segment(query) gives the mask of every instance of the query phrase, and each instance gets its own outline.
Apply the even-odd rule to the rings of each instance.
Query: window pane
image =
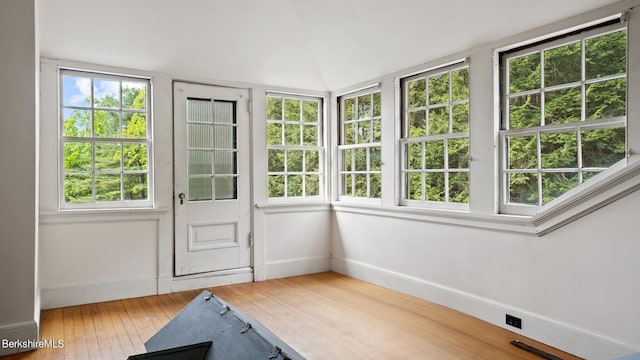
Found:
[[[555,172],[553,173],[542,173],[542,183],[543,199],[542,204],[545,205],[561,195],[577,186],[579,182],[578,172]]]
[[[124,170],[148,170],[147,144],[123,144],[123,166]]]
[[[445,201],[445,191],[444,172],[426,172],[425,175],[425,183],[426,201],[436,201],[441,202]]]
[[[92,135],[91,123],[92,123],[91,115],[91,111],[87,110],[68,109],[64,109],[64,136],[71,137],[91,137]]]
[[[288,145],[300,145],[301,143],[301,137],[300,132],[301,126],[296,124],[285,124],[285,144]]]
[[[355,150],[354,148],[355,160],[355,171],[367,171],[367,167],[366,148],[356,148]]]
[[[544,51],[544,71],[545,87],[580,81],[582,72],[581,59],[581,42],[574,43]]]
[[[444,169],[444,141],[440,140],[436,141],[431,141],[425,142],[425,169]]]
[[[318,175],[306,175],[305,178],[305,190],[306,196],[318,196],[320,193],[319,188],[320,180],[320,176]]]
[[[120,108],[120,82],[118,81],[95,79],[93,88],[94,94],[94,106],[104,108]]]
[[[343,171],[352,171],[352,150],[350,149],[345,149],[344,151],[343,149],[343,154],[342,158],[343,160]]]
[[[63,86],[63,106],[77,106],[90,107],[92,102],[91,99],[91,78],[64,75],[62,78]]]
[[[65,202],[72,203],[84,203],[92,201],[92,176],[89,174],[66,174],[64,178],[64,192]]]
[[[626,78],[617,79],[590,84],[586,86],[586,120],[599,119],[604,119],[619,116],[624,116],[626,113]]]
[[[350,99],[345,99],[343,102],[344,110],[343,108],[344,114],[344,119],[345,121],[354,120],[355,118],[355,98],[348,98]]]
[[[318,101],[310,101],[307,100],[303,101],[303,121],[306,122],[317,123],[319,119],[318,113],[319,103]]]
[[[284,189],[284,175],[268,175],[268,197],[284,197],[285,194]]]
[[[469,138],[456,138],[454,139],[448,139],[448,168],[469,168]]]
[[[373,93],[373,116],[376,117],[380,117],[381,115],[381,93],[379,92],[375,92],[377,93]]]
[[[580,88],[574,87],[545,93],[545,125],[564,123],[576,122],[581,120],[581,113],[582,105]]]
[[[268,122],[267,125],[267,144],[270,145],[279,145],[283,144],[282,135],[282,124]]]
[[[209,175],[213,173],[213,168],[212,166],[213,162],[212,151],[206,151],[188,150],[188,175]]]
[[[469,203],[469,172],[450,172],[449,175],[449,201],[456,203]]]
[[[407,191],[407,196],[409,200],[422,200],[422,172],[412,172],[407,174],[408,178]]]
[[[285,168],[285,151],[280,149],[268,149],[268,172],[284,172]]]
[[[621,74],[626,72],[627,44],[627,29],[585,40],[586,74],[586,79],[592,79],[610,75]]]
[[[626,157],[626,151],[625,128],[604,128],[602,129],[586,130],[581,132],[582,155],[583,167],[609,167]]]
[[[441,74],[435,75],[428,77],[428,94],[429,98],[428,101],[429,105],[444,104],[449,102],[449,73],[445,73]]]
[[[463,132],[469,132],[469,103],[465,103],[463,104],[459,104],[452,107],[453,111],[452,118],[453,123],[452,124],[452,133]]]
[[[429,125],[429,135],[444,134],[449,133],[449,107],[442,107],[438,108],[434,108],[429,110],[429,117],[428,121]]]
[[[415,111],[409,113],[408,130],[408,138],[426,136],[426,110],[419,110]]]
[[[524,136],[511,136],[506,138],[508,150],[508,169],[533,169],[537,168],[537,137],[534,135],[528,135]]]
[[[540,94],[533,94],[529,95],[514,97],[509,99],[509,128],[513,129],[541,126],[541,109]]]
[[[372,95],[368,94],[366,95],[362,95],[357,98],[358,102],[358,119],[364,119],[371,118],[371,106],[372,108],[371,100],[371,96]]]
[[[87,142],[64,142],[64,171],[92,171],[92,144]]]
[[[122,138],[141,139],[147,139],[147,121],[145,113],[139,113],[123,112],[122,123]]]
[[[351,144],[355,144],[355,141],[356,127],[355,123],[348,123],[344,125],[344,141],[343,143],[347,145]]]
[[[369,147],[370,155],[370,170],[373,171],[380,171],[381,169],[381,148],[379,147],[371,147],[370,149]]]
[[[540,53],[535,53],[515,58],[509,59],[509,92],[510,94],[524,91],[537,89],[541,87],[540,78],[541,80],[540,71]]]
[[[453,101],[465,100],[469,98],[469,75],[468,68],[465,68],[453,71],[452,72],[452,91]]]
[[[95,143],[95,170],[114,170],[119,171],[121,168],[121,164],[120,143]]]
[[[140,109],[138,110],[146,109],[146,84],[138,82],[122,82],[122,107],[125,109]]]
[[[96,191],[95,198],[97,202],[104,201],[121,201],[121,179],[120,174],[95,174],[95,183]]]
[[[303,171],[303,150],[287,150],[287,171],[292,172],[299,172]]]
[[[120,116],[118,112],[106,111],[94,111],[94,137],[113,138],[118,138],[120,133]]]
[[[266,112],[268,120],[282,120],[282,98],[272,97],[267,96],[266,101],[266,108],[267,106]]]
[[[586,172],[588,171],[584,171],[582,172],[583,182],[584,182],[590,179],[594,176],[600,173],[601,172],[592,171]]]
[[[301,175],[288,175],[287,178],[287,196],[293,197],[298,196],[303,196],[302,181],[303,176]]]
[[[353,175],[351,174],[343,174],[342,178],[343,190],[343,194],[349,196],[353,196],[353,185],[352,187],[353,181]]]
[[[237,185],[237,178],[233,176],[225,176],[221,177],[216,175],[215,180],[215,200],[220,200],[237,199]]]
[[[413,80],[415,81],[408,82],[408,97],[407,101],[409,109],[418,107],[422,107],[426,106],[426,79]]]
[[[422,143],[406,143],[407,149],[407,160],[406,169],[413,169],[418,170],[422,169]]]
[[[212,126],[204,124],[187,124],[188,132],[188,138],[187,145],[189,148],[208,149],[212,149],[213,147]]]
[[[189,201],[197,201],[212,200],[212,177],[208,177],[204,178],[189,178]]]
[[[237,153],[234,151],[214,151],[214,173],[218,175],[236,175],[236,159]]]
[[[508,173],[509,181],[509,202],[511,203],[535,205],[538,205],[538,182],[536,173]]]
[[[358,135],[357,140],[358,138],[358,143],[361,144],[370,143],[371,141],[372,130],[371,129],[371,121],[369,120],[364,120],[366,121],[361,121],[357,122]]]
[[[577,132],[564,132],[562,133],[543,133],[540,138],[541,146],[541,164],[542,168],[577,168]]]
[[[123,174],[124,186],[124,200],[146,200],[148,197],[148,174]]]
[[[373,198],[380,198],[381,196],[381,175],[379,174],[370,174],[370,194],[369,196]]]
[[[300,121],[301,119],[300,108],[300,100],[294,99],[285,99],[284,101],[285,113],[285,120],[292,121]]]
[[[305,152],[305,171],[308,172],[318,172],[320,171],[319,164],[319,151],[309,150]]]
[[[381,119],[374,119],[373,121],[372,119],[373,127],[373,142],[380,142],[381,140],[382,129],[381,128]]]
[[[355,174],[355,183],[354,196],[359,197],[367,197],[367,175],[365,174]]]

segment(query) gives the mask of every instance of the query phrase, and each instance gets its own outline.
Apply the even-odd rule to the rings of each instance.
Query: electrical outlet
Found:
[[[522,329],[522,320],[519,318],[512,315],[506,314],[506,324],[517,328],[520,329]]]

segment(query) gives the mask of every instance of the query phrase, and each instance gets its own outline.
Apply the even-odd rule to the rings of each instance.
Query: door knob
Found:
[[[184,193],[180,193],[178,196],[180,200],[180,204],[182,205],[184,201],[186,195]]]

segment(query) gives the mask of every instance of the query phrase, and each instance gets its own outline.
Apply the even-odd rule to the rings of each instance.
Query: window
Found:
[[[469,69],[465,64],[457,64],[402,79],[401,83],[403,104],[402,119],[402,163],[403,204],[408,205],[444,207],[451,208],[468,208],[469,196]]]
[[[340,159],[340,195],[364,198],[381,198],[381,95],[380,91],[369,89],[339,98],[340,114],[339,144],[338,148]]]
[[[61,173],[61,208],[139,207],[151,205],[150,188],[151,154],[150,107],[149,95],[150,81],[145,79],[66,70],[60,70],[60,95]]]
[[[267,95],[266,102],[268,169],[268,198],[319,198],[322,193],[322,126],[322,100],[318,98],[288,95],[283,95],[272,93]]]
[[[501,137],[502,151],[502,186],[503,208],[510,212],[518,212],[515,208],[544,206],[563,194],[626,158],[626,96],[627,30],[622,24],[616,23],[502,54],[502,101],[503,113]]]

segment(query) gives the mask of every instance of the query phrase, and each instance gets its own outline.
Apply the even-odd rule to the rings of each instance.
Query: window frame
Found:
[[[448,139],[467,139],[470,143],[470,123],[471,119],[470,104],[470,87],[467,83],[467,90],[469,97],[465,100],[453,100],[452,73],[462,69],[466,69],[469,83],[470,81],[470,66],[468,60],[464,60],[453,62],[403,77],[399,79],[400,89],[400,115],[399,156],[400,206],[447,210],[469,211],[469,202],[459,203],[449,201],[449,183],[448,174],[452,172],[467,173],[468,189],[470,193],[470,148],[469,144],[467,151],[468,155],[467,166],[463,168],[450,168],[448,162]],[[410,111],[408,102],[409,96],[409,88],[408,83],[421,79],[425,79],[425,95],[428,99],[428,78],[445,73],[449,75],[448,98],[446,105],[437,104],[433,105],[426,102],[424,106],[416,107],[420,109],[424,108],[426,112],[434,108],[447,107],[449,115],[448,132],[443,134],[427,135],[412,138],[408,137],[408,115]],[[446,190],[445,201],[436,201],[424,199],[420,200],[408,199],[408,173],[421,173],[421,196],[425,198],[425,185],[424,174],[431,172],[444,174],[444,185]],[[429,169],[425,167],[424,145],[429,141],[443,141],[443,169]],[[453,106],[467,104],[468,109],[467,132],[452,132],[453,122]],[[421,144],[421,169],[408,169],[408,155],[404,148],[411,143]],[[428,129],[428,114],[425,125]]]
[[[382,161],[382,123],[383,119],[382,112],[382,90],[378,84],[343,94],[337,97],[338,119],[337,123],[338,127],[337,132],[337,187],[338,201],[343,201],[375,204],[379,205],[382,201],[383,162]],[[354,144],[345,144],[345,121],[354,124],[365,121],[371,121],[371,126],[370,141],[365,143],[359,143],[356,139]],[[345,100],[355,99],[355,105],[358,101],[357,98],[368,95],[371,99],[370,118],[359,118],[357,113],[358,109],[356,105],[354,109],[355,113],[354,118],[350,120],[345,120]],[[367,196],[356,196],[355,182],[355,175],[366,175]],[[356,170],[355,150],[364,148],[366,161],[365,170]],[[371,175],[379,175],[380,197],[371,197]],[[380,152],[380,162],[379,169],[372,169],[371,162],[371,148],[379,148]],[[351,174],[351,194],[345,194],[344,191],[343,175]],[[351,153],[351,170],[344,170],[345,166],[345,160],[342,153],[348,149]],[[373,103],[375,94],[379,94],[380,102],[380,114],[374,117],[374,105]],[[380,139],[375,141],[374,136],[375,130],[374,121],[379,121],[380,125]],[[356,137],[360,135],[356,130]]]
[[[266,163],[265,190],[266,198],[268,203],[308,202],[315,202],[324,200],[326,191],[325,150],[324,120],[325,118],[325,97],[303,94],[297,94],[275,91],[266,91],[265,96],[265,119]],[[285,124],[294,124],[300,126],[301,130],[301,135],[300,139],[304,144],[304,126],[317,126],[317,145],[306,145],[302,144],[296,145],[286,144]],[[269,171],[269,150],[281,150],[285,152],[284,167],[284,171]],[[269,196],[269,176],[280,175],[284,176],[284,189],[285,195],[280,197],[273,197]],[[302,196],[289,196],[287,186],[287,178],[290,173],[296,175],[301,175],[303,192]],[[285,99],[290,99],[299,100],[301,108],[299,120],[289,120],[285,119]],[[303,116],[304,100],[317,102],[318,106],[318,115],[317,122],[305,122]],[[268,112],[268,98],[282,98],[282,119],[269,119]],[[302,151],[302,170],[298,171],[288,171],[288,155],[289,150]],[[269,144],[268,137],[268,123],[275,123],[282,124],[282,130],[281,144]],[[306,171],[306,151],[318,151],[318,171]],[[306,175],[318,175],[318,195],[306,195]]]
[[[587,167],[582,166],[580,132],[586,130],[613,128],[624,128],[626,153],[619,161],[606,168],[598,169],[598,173],[589,180],[605,179],[611,174],[627,166],[629,158],[629,142],[630,138],[628,122],[629,112],[629,34],[627,22],[616,19],[584,28],[580,28],[567,34],[542,40],[530,45],[525,45],[511,50],[507,49],[497,52],[500,61],[499,78],[499,128],[498,132],[499,150],[499,213],[503,214],[532,216],[539,213],[546,207],[553,205],[577,192],[579,188],[588,188],[582,178],[582,171],[589,171]],[[541,94],[540,126],[515,129],[509,129],[509,101],[510,95],[509,88],[509,68],[507,64],[510,59],[525,56],[540,52],[540,85],[537,89],[518,92],[514,96],[524,96],[528,94]],[[537,173],[538,205],[509,202],[509,188],[508,175],[513,172],[508,169],[508,144],[507,137],[516,135],[533,135],[537,137],[536,168],[526,172]],[[627,30],[626,49],[627,53],[626,66],[624,75],[608,75],[591,79],[585,79],[585,52],[583,44],[586,40],[616,32]],[[618,79],[625,79],[626,83],[625,115],[587,121],[585,86]],[[544,51],[561,47],[576,42],[581,43],[581,77],[579,81],[544,87]],[[542,155],[541,134],[558,134],[572,131],[576,133],[577,143],[576,168],[541,168]],[[544,93],[548,92],[567,89],[576,87],[580,88],[581,113],[579,121],[566,123],[543,125],[545,119],[544,106]],[[543,205],[542,174],[567,170],[576,170],[578,175],[578,184],[569,190]]]
[[[59,66],[57,70],[57,113],[58,143],[58,205],[59,210],[96,210],[153,208],[155,203],[154,186],[154,165],[152,91],[152,77],[90,70],[78,68]],[[130,171],[124,169],[123,154],[121,150],[120,167],[120,201],[96,201],[96,186],[94,178],[96,174],[95,163],[95,151],[92,150],[90,174],[92,179],[92,202],[74,203],[65,201],[65,163],[64,146],[66,141],[79,141],[91,143],[91,147],[95,149],[97,143],[119,143],[120,149],[127,144],[145,144],[147,148],[147,169]],[[122,130],[122,112],[144,113],[146,118],[146,138],[124,138],[120,132],[118,137],[96,137],[93,133],[93,114],[91,119],[92,127],[92,137],[69,137],[64,134],[64,109],[70,109],[90,111],[114,111],[120,114],[119,130]],[[88,78],[91,82],[91,95],[93,100],[94,92],[93,80],[119,81],[120,85],[120,106],[116,108],[103,108],[95,106],[93,102],[88,106],[64,105],[64,75]],[[122,108],[122,83],[127,81],[145,84],[145,111]],[[147,198],[140,200],[126,200],[124,193],[124,174],[146,173],[147,177]]]

